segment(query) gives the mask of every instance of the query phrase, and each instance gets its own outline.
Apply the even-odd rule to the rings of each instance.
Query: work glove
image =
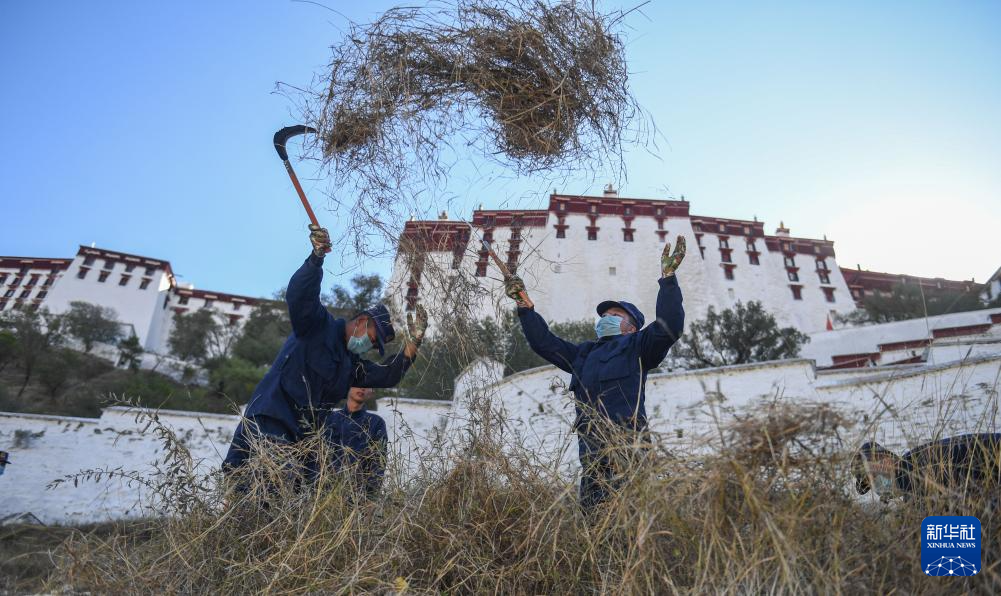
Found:
[[[684,236],[678,236],[675,250],[671,254],[671,244],[667,243],[664,248],[661,259],[662,267],[662,277],[666,277],[673,276],[685,257],[686,251],[686,242]]]
[[[422,305],[418,304],[415,309],[416,311],[416,318],[410,313],[407,314],[407,328],[410,339],[414,344],[419,346],[422,342],[428,325],[428,319],[426,311]]]
[[[528,299],[526,289],[523,281],[518,275],[511,275],[504,280],[505,294],[516,302],[517,306],[522,307],[532,307],[533,303]]]
[[[327,230],[315,224],[309,224],[310,236],[309,236],[313,249],[314,255],[320,258],[324,258],[325,254],[331,251],[331,241]]]

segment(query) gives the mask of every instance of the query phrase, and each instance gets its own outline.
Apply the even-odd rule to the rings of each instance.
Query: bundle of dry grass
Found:
[[[445,135],[460,130],[473,134],[489,132],[498,150],[524,169],[552,168],[619,147],[622,133],[637,108],[628,90],[623,44],[611,30],[614,20],[572,0],[554,5],[542,0],[462,0],[438,8],[393,8],[372,24],[354,27],[341,45],[335,46],[326,95],[317,122],[325,156],[358,171],[387,162],[404,146],[429,164]]]
[[[451,0],[422,6],[393,8],[370,24],[354,24],[334,48],[327,73],[316,86],[304,109],[306,121],[319,131],[319,148],[332,176],[336,202],[351,194],[356,200],[350,207],[357,236],[359,224],[381,226],[386,233],[399,232],[390,224],[411,211],[419,211],[442,193],[442,183],[458,161],[473,160],[479,168],[490,162],[508,172],[558,175],[602,168],[621,174],[621,152],[625,140],[643,140],[646,129],[638,104],[630,93],[623,41],[615,31],[623,16],[598,13],[592,4],[569,0],[553,3],[548,0]]]

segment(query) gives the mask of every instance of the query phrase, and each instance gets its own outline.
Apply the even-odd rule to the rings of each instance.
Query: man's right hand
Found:
[[[504,286],[506,295],[516,302],[517,306],[522,307],[531,307],[534,305],[528,297],[526,289],[523,280],[516,275],[511,275],[505,279]]]
[[[310,234],[309,238],[313,248],[314,255],[320,258],[324,258],[325,254],[331,251],[332,247],[328,231],[326,229],[314,224],[309,225]]]

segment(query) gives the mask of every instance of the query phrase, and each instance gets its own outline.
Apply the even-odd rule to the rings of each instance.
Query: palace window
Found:
[[[15,277],[12,282],[11,281],[10,287],[15,287],[19,286],[23,278],[19,277]]]
[[[105,259],[103,265],[103,269],[108,270],[112,270],[114,265],[114,261],[109,259]]]
[[[233,326],[237,325],[239,321],[242,317],[239,315],[231,314],[229,315],[228,316],[229,321],[229,326]]]
[[[179,299],[179,304],[183,305],[187,305],[190,297],[186,295],[182,295]]]
[[[794,300],[802,300],[802,292],[801,294],[802,286],[790,286]]]
[[[130,280],[131,276],[127,275],[122,275],[120,280],[119,282],[119,286],[126,286]]]
[[[110,274],[110,272],[106,270],[102,270],[99,274],[99,276],[98,281],[101,283],[105,282],[108,277]]]
[[[793,282],[797,282],[800,280],[799,279],[797,271],[793,270],[787,270],[787,273],[789,281]]]
[[[27,287],[30,287],[36,285],[40,278],[40,274],[33,274],[30,278],[26,284]]]
[[[564,226],[557,226],[556,234],[556,238],[559,239],[565,239],[566,237],[566,227]]]
[[[77,274],[77,278],[80,279],[84,279],[89,271],[89,269],[85,267],[81,267],[78,272]]]
[[[821,284],[830,284],[829,272],[825,271],[818,271],[818,276]]]
[[[784,258],[784,262],[786,267],[794,267],[796,266],[795,262],[795,258],[792,256],[785,256]]]
[[[5,283],[8,276],[4,273],[0,273],[0,285],[4,284]]]
[[[511,233],[510,240],[521,240],[521,233],[520,229],[515,228],[517,229],[512,229]]]
[[[596,241],[597,239],[597,229],[595,228],[589,228],[588,231],[588,240],[591,241]]]
[[[145,275],[148,276],[152,276],[155,272],[156,268],[153,266],[147,266],[145,270]]]
[[[758,265],[760,264],[759,259],[759,255],[755,252],[750,252],[752,253],[748,253],[749,259],[749,263],[752,265]]]
[[[477,262],[476,273],[474,274],[478,277],[486,277],[487,266],[487,262]]]
[[[824,292],[826,301],[831,303],[835,302],[834,288],[821,288]]]
[[[727,249],[729,248],[728,239],[729,238],[725,237],[720,236],[719,238],[718,236],[719,243],[719,247],[722,249]]]
[[[242,303],[237,302],[233,304],[233,309],[234,311],[238,311],[241,310],[242,304]]]
[[[131,273],[135,268],[135,264],[131,263],[127,263],[126,266],[125,270],[127,273]]]
[[[625,242],[633,242],[634,240],[634,230],[630,229],[626,229],[622,231],[624,235],[623,238]]]
[[[95,257],[93,256],[86,256],[84,260],[84,265],[91,266],[93,265],[95,261]]]
[[[140,290],[144,290],[148,288],[152,280],[149,278],[142,278],[141,282],[140,283]]]
[[[625,206],[624,209],[624,215],[627,216],[631,216],[632,214],[632,207],[630,206]]]
[[[42,290],[37,294],[36,298],[40,300],[45,298],[47,296],[47,292],[46,290]]]
[[[20,298],[28,298],[31,293],[31,288],[27,288],[23,290],[22,291],[20,295]]]
[[[10,298],[14,296],[16,291],[12,289],[8,289],[4,295],[5,298]]]
[[[724,269],[725,279],[730,280],[734,280],[734,274],[733,272],[734,268],[732,267],[724,267]]]
[[[214,300],[205,298],[207,299],[204,299],[204,303],[203,308],[209,308],[213,307],[214,301]]]
[[[56,279],[56,275],[54,274],[50,274],[46,279],[43,285],[46,287],[49,287],[53,285]]]
[[[829,269],[824,258],[818,258],[817,260],[816,258],[817,269],[821,271],[829,271]]]

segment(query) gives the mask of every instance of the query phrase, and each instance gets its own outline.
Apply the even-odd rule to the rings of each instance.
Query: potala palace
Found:
[[[411,309],[418,303],[439,304],[456,291],[455,278],[473,276],[484,291],[468,294],[470,314],[476,318],[495,316],[511,306],[502,291],[502,279],[478,239],[491,243],[496,254],[523,278],[538,311],[551,321],[592,320],[595,305],[606,299],[627,299],[649,315],[654,311],[662,245],[684,235],[688,243],[688,255],[678,272],[689,322],[704,316],[708,307],[728,308],[738,301],[759,301],[783,323],[807,333],[824,330],[835,314],[849,313],[868,294],[887,292],[897,283],[917,283],[924,287],[968,291],[984,288],[971,281],[956,281],[872,272],[837,265],[833,240],[794,237],[782,223],[769,235],[763,222],[692,215],[687,201],[620,198],[615,191],[607,188],[602,196],[551,194],[546,210],[476,210],[471,223],[449,220],[444,213],[439,220],[407,222],[400,241],[405,250],[398,251],[388,292],[401,309]]]

